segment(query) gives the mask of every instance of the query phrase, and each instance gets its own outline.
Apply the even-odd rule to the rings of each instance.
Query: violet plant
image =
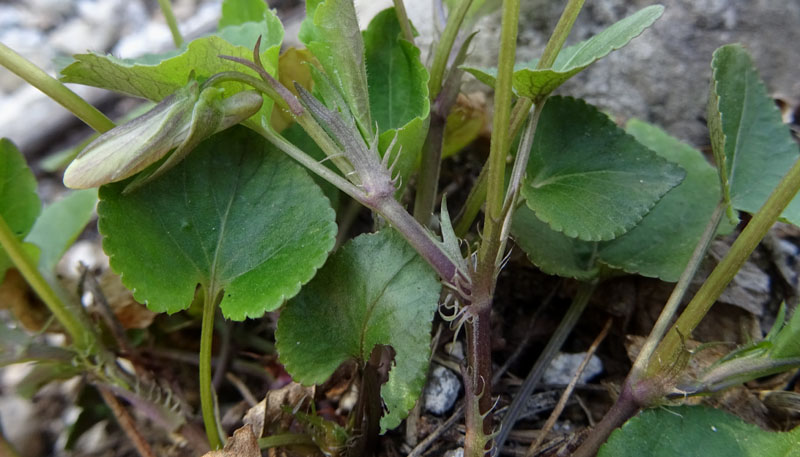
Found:
[[[783,316],[764,342],[731,355],[697,380],[684,378],[687,355],[682,344],[771,225],[780,217],[797,223],[797,209],[789,205],[800,184],[796,147],[782,128],[746,53],[736,45],[716,52],[708,115],[717,171],[696,151],[649,125],[633,119],[623,130],[585,101],[551,94],[565,81],[638,36],[663,13],[663,6],[648,6],[586,41],[561,49],[584,2],[569,0],[540,59],[515,66],[519,0],[503,0],[499,64],[490,70],[463,66],[472,35],[462,29],[486,2],[451,2],[445,29],[433,52],[430,69],[423,65],[402,1],[377,15],[362,33],[351,0],[309,0],[299,37],[308,49],[280,54],[284,28],[262,0],[226,1],[217,33],[184,44],[173,26],[180,53],[127,60],[92,53],[79,55],[62,73],[61,81],[90,85],[158,102],[148,113],[117,127],[96,110],[7,48],[0,46],[0,62],[61,103],[103,135],[87,145],[66,171],[64,182],[71,188],[99,187],[99,227],[112,267],[140,301],[156,312],[176,313],[198,303],[202,309],[199,373],[202,416],[210,449],[220,448],[226,439],[218,423],[211,373],[212,340],[217,309],[229,320],[255,319],[281,308],[275,339],[280,360],[295,380],[305,385],[324,383],[342,363],[355,359],[360,377],[359,399],[345,428],[299,413],[307,432],[274,443],[310,443],[331,454],[362,455],[372,450],[376,434],[398,427],[420,397],[429,365],[432,322],[437,311],[466,337],[464,452],[473,457],[501,449],[520,406],[580,316],[598,282],[622,271],[679,283],[632,371],[617,403],[575,455],[593,455],[612,431],[643,408],[663,403],[678,390],[697,395],[800,365],[798,313],[783,327]],[[0,146],[9,184],[0,193],[0,267],[18,269],[69,334],[82,371],[174,429],[195,433],[170,402],[151,402],[98,338],[101,331],[50,277],[52,266],[36,259],[58,257],[87,222],[78,217],[71,235],[51,246],[30,235],[39,211],[34,181],[19,152],[5,139]],[[544,272],[579,279],[581,287],[564,319],[498,427],[493,418],[490,319],[496,284],[512,238]],[[495,89],[490,155],[477,184],[453,222],[444,197],[435,217],[442,152],[454,140],[446,132],[465,70]],[[668,325],[712,237],[733,229],[736,210],[757,212],[727,255],[669,332]],[[335,253],[337,205],[346,197],[372,211],[377,231],[346,242]],[[463,240],[483,206],[485,214],[477,243]],[[733,163],[759,163],[770,149],[770,172]],[[413,214],[402,202],[416,174]],[[600,452],[605,454],[633,446],[622,437]],[[392,361],[387,379],[381,380],[382,363]]]

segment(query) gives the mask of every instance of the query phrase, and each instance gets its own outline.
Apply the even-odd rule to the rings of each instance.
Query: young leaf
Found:
[[[356,17],[354,3],[350,0],[323,0],[325,1],[307,2],[307,18],[301,30],[300,38],[319,61],[329,77],[344,98],[362,134],[368,140],[372,140],[374,127],[370,113],[367,76],[364,57],[364,45]]]
[[[731,208],[751,213],[757,212],[775,187],[800,155],[797,144],[793,140],[788,126],[782,123],[781,115],[760,79],[751,58],[741,45],[726,45],[716,50],[712,62],[713,73],[708,108],[708,122],[715,156],[719,165],[722,180],[730,197]],[[800,200],[795,198],[783,212],[782,218],[796,225],[800,225]]]
[[[582,101],[567,97],[552,97],[547,102],[540,119],[527,168],[527,172],[521,192],[525,198],[527,206],[535,212],[537,217],[565,235],[588,241],[610,240],[626,232],[636,225],[664,194],[680,182],[685,174],[679,167],[659,157],[615,125],[610,119],[595,108]]]
[[[166,58],[122,59],[93,53],[75,55],[76,61],[62,70],[62,81],[99,87],[134,96],[159,101],[185,86],[190,73],[194,72],[196,79],[203,80],[222,71],[239,71],[258,76],[255,72],[239,64],[219,57],[225,55],[251,60],[254,46],[258,36],[262,36],[261,49],[264,50],[261,55],[262,62],[269,73],[275,74],[283,32],[280,21],[269,11],[261,23],[250,22],[221,30],[219,34],[196,39],[189,43],[186,49],[178,55]],[[220,85],[226,89],[227,95],[249,88],[239,83],[229,82]]]
[[[661,157],[679,165],[686,171],[686,177],[680,184],[665,195],[638,225],[622,236],[602,245],[599,254],[603,262],[629,272],[673,282],[677,280],[685,267],[715,208],[720,199],[720,193],[716,170],[708,163],[700,152],[677,140],[656,127],[635,119],[627,124],[626,130],[641,143],[657,153]],[[718,234],[727,234],[734,228],[724,220],[718,230]]]
[[[773,340],[773,345],[770,351],[770,357],[774,359],[789,358],[796,358],[800,357],[800,313],[796,307],[790,320],[778,331]]]
[[[434,272],[398,234],[388,229],[378,233],[359,236],[340,249],[310,283],[282,311],[276,333],[276,345],[281,361],[295,380],[306,385],[324,382],[344,361],[354,359],[365,364],[376,345],[390,345],[395,351],[395,362],[389,373],[389,380],[380,390],[388,411],[381,419],[382,431],[396,427],[414,405],[423,387],[428,366],[431,323],[441,288]]]
[[[647,410],[630,420],[621,428],[613,432],[606,444],[601,447],[597,457],[637,457],[645,455],[653,457],[688,457],[692,456],[715,457],[800,457],[800,427],[788,432],[770,432],[745,422],[738,418],[722,411],[700,406],[683,406],[675,408],[660,408]]]
[[[133,291],[136,299],[155,311],[175,312],[189,307],[199,284],[204,290],[225,291],[220,306],[225,317],[236,320],[261,316],[264,312],[273,310],[298,291],[324,262],[333,245],[336,232],[334,213],[319,189],[302,169],[284,155],[276,151],[259,136],[241,127],[235,127],[212,137],[203,143],[185,160],[155,181],[131,194],[121,195],[126,183],[103,186],[100,191],[99,228],[104,237],[104,248],[111,258],[112,268],[122,275],[123,283]]]
[[[426,121],[430,108],[428,93],[428,73],[420,58],[420,51],[414,45],[402,38],[402,31],[393,7],[379,13],[370,23],[363,35],[365,46],[365,54],[369,92],[369,100],[373,121],[377,124],[380,141],[380,149],[383,155],[396,135],[397,140],[393,150],[389,151],[391,159],[400,154],[395,170],[406,184],[412,171],[416,169],[420,160],[420,152],[428,126]]]
[[[10,140],[3,138],[0,141],[0,214],[9,226],[12,231],[19,239],[23,239],[29,232],[33,226],[41,210],[41,203],[36,192],[36,179],[28,167],[22,154]],[[11,261],[0,247],[0,282],[4,276],[6,271],[11,265]]]
[[[38,263],[40,270],[51,272],[55,269],[57,263],[66,251],[83,231],[92,217],[97,201],[97,189],[88,189],[73,192],[45,208],[25,240],[39,247],[41,254]]]
[[[536,69],[538,58],[528,63],[515,66],[513,86],[519,95],[534,99],[549,94],[569,79],[593,63],[627,44],[655,22],[665,10],[662,5],[651,5],[621,20],[589,39],[564,49],[558,55],[552,67],[547,69]],[[468,68],[464,68],[482,82],[494,87],[497,69]]]
[[[222,14],[218,26],[220,30],[228,26],[235,25],[239,25],[248,22],[260,22],[264,20],[266,16],[275,16],[268,13],[269,9],[266,2],[262,0],[224,0],[222,4]]]

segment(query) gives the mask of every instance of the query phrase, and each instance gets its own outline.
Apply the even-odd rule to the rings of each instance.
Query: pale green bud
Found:
[[[149,111],[141,116],[106,132],[86,146],[64,172],[64,183],[68,188],[81,189],[94,187],[128,178],[163,159],[163,163],[157,168],[138,178],[125,190],[131,190],[158,176],[179,162],[203,140],[248,118],[259,110],[263,101],[261,95],[254,91],[244,91],[227,98],[222,98],[224,90],[220,88],[210,87],[200,91],[197,81],[193,81],[164,99]]]

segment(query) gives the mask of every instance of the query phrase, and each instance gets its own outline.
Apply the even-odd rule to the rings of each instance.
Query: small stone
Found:
[[[460,448],[453,449],[446,452],[443,456],[444,457],[463,457],[464,455],[464,448],[462,447],[458,447]]]
[[[572,354],[564,353],[559,353],[552,361],[544,373],[542,381],[546,384],[564,385],[569,383],[586,355],[586,352]],[[603,370],[603,365],[600,359],[595,355],[593,355],[579,379],[578,383],[585,383],[601,373]]]
[[[424,391],[424,404],[425,410],[436,415],[442,415],[449,411],[453,406],[458,396],[461,385],[458,376],[446,368],[442,366],[437,365],[432,371],[429,379]]]

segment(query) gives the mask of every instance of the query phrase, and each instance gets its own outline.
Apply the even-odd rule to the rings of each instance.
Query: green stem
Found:
[[[97,338],[89,324],[81,320],[77,311],[73,311],[70,306],[40,273],[32,260],[25,251],[22,244],[14,234],[2,216],[0,216],[0,244],[13,263],[28,283],[72,338],[74,346],[78,349],[89,354],[94,354],[98,351]]]
[[[415,45],[413,32],[411,26],[404,4],[403,0],[393,0],[396,15],[401,27],[404,39],[408,41]]]
[[[222,443],[216,418],[215,397],[212,384],[212,350],[214,319],[218,300],[217,293],[210,288],[205,292],[202,317],[199,362],[199,386],[201,401],[201,409],[207,437],[212,450],[222,448]]]
[[[725,257],[716,267],[662,341],[651,358],[646,374],[647,377],[656,376],[667,371],[682,349],[682,337],[688,337],[736,274],[752,252],[800,189],[800,161],[796,161],[790,170],[777,186],[759,211],[754,216],[733,244]]]
[[[430,100],[435,100],[441,90],[445,72],[452,49],[454,43],[467,12],[472,4],[472,0],[463,0],[459,4],[455,11],[451,12],[448,18],[447,23],[434,51],[434,59],[430,70],[429,89]]]
[[[262,449],[285,446],[292,445],[308,445],[315,446],[316,444],[310,435],[302,434],[284,433],[258,439],[259,447]]]
[[[486,196],[488,180],[488,172],[489,164],[487,162],[482,169],[477,179],[475,184],[468,195],[467,200],[459,213],[455,219],[454,226],[454,230],[457,236],[462,237],[466,234],[477,216],[485,200]],[[524,97],[518,100],[514,106],[511,116],[511,122],[509,130],[509,137],[513,139],[519,132],[533,105],[533,101],[530,98]]]
[[[60,82],[35,65],[0,42],[0,65],[2,65],[64,107],[92,128],[101,133],[109,130],[116,125],[102,113]]]
[[[414,204],[414,217],[423,225],[430,226],[436,198],[441,165],[441,156],[446,119],[436,112],[431,112],[430,126],[422,150],[422,162],[418,179],[417,191]]]
[[[585,309],[596,287],[598,280],[582,282],[568,310],[557,328],[538,358],[506,412],[501,428],[495,440],[495,445],[498,450],[502,450],[502,446],[512,430],[516,421],[541,378],[546,368],[563,345]]]
[[[171,32],[175,46],[179,48],[183,45],[184,41],[179,30],[178,25],[169,0],[158,0],[159,5]]]
[[[638,381],[637,377],[641,375],[657,346],[665,334],[685,295],[691,282],[695,275],[715,235],[727,208],[727,204],[721,201],[716,207],[687,264],[652,330],[639,353],[631,371],[632,375],[629,379],[632,383]]]
[[[537,65],[537,69],[551,68],[554,62],[572,28],[575,21],[583,6],[584,0],[569,0],[549,40]]]
[[[494,114],[490,150],[488,161],[488,180],[486,202],[486,212],[483,235],[483,241],[478,252],[479,274],[494,276],[499,246],[505,190],[505,167],[510,141],[508,127],[510,119],[512,92],[512,81],[514,68],[520,0],[504,0],[502,8],[503,13],[500,46],[497,69],[498,73],[495,88]]]

